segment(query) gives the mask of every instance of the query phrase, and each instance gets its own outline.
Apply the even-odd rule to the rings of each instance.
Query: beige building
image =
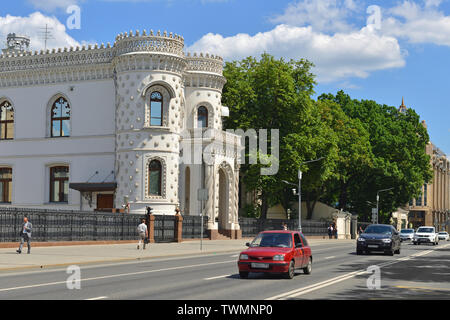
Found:
[[[450,231],[450,160],[448,156],[431,142],[426,145],[426,152],[429,156],[433,171],[433,180],[429,183],[422,186],[421,196],[411,200],[407,209],[409,210],[408,219],[408,226],[415,228],[426,225],[429,226],[434,226],[440,231]],[[402,113],[407,109],[402,100],[402,104],[399,109]],[[427,128],[425,121],[422,121],[423,126]]]

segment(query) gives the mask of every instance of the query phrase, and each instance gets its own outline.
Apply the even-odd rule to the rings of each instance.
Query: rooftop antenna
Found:
[[[45,44],[44,46],[44,50],[48,49],[47,48],[47,44],[48,40],[55,39],[50,31],[54,29],[47,26],[49,25],[46,24],[45,28],[41,28],[39,29],[44,30],[39,33],[40,34],[40,38],[42,41],[43,39]]]

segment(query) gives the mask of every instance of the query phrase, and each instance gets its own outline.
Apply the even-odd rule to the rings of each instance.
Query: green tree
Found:
[[[276,175],[264,176],[260,174],[261,164],[250,165],[247,160],[241,168],[247,189],[258,191],[261,197],[261,217],[266,218],[268,207],[281,203],[287,208],[290,198],[290,188],[281,180],[295,180],[297,176],[295,168],[308,156],[316,156],[319,152],[316,147],[321,144],[312,140],[321,140],[325,145],[330,142],[322,137],[322,131],[326,131],[321,122],[319,115],[315,110],[314,102],[310,97],[314,92],[314,76],[310,71],[312,63],[304,59],[297,61],[292,60],[287,62],[282,59],[276,59],[271,55],[263,54],[259,60],[250,57],[243,60],[225,63],[224,76],[228,79],[223,91],[223,104],[231,106],[230,117],[224,122],[226,129],[269,129],[279,129],[280,159],[276,159],[279,163],[280,170]],[[316,175],[320,176],[324,174],[321,170],[317,170]],[[312,178],[309,184],[313,184],[316,180]],[[258,153],[259,158],[267,156]]]
[[[391,212],[404,205],[412,198],[418,195],[423,184],[431,180],[432,174],[429,157],[425,152],[429,137],[427,132],[420,122],[420,118],[414,110],[410,109],[404,114],[399,112],[396,108],[385,105],[381,105],[371,100],[358,100],[352,99],[341,90],[335,96],[331,94],[323,94],[318,99],[322,101],[332,101],[340,105],[344,113],[350,118],[358,122],[367,131],[372,155],[368,154],[364,162],[363,170],[358,171],[353,177],[358,184],[348,190],[352,190],[347,198],[346,207],[350,207],[354,212],[361,212],[366,220],[370,214],[370,206],[367,201],[376,202],[376,191],[392,187],[395,189],[382,194],[382,201],[380,201],[381,220],[387,223]],[[344,172],[340,169],[340,174]]]

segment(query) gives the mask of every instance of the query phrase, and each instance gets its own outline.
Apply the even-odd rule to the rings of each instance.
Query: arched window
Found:
[[[150,125],[153,126],[162,126],[163,121],[163,97],[161,93],[157,91],[155,91],[151,93],[150,98]]]
[[[149,165],[148,187],[148,191],[149,195],[153,195],[160,196],[162,195],[162,190],[161,186],[162,178],[162,166],[160,161],[156,160],[152,160]]]
[[[8,101],[4,101],[0,106],[0,140],[11,140],[13,139],[14,131],[14,110],[10,103]]]
[[[0,168],[0,203],[11,203],[12,193],[12,168]]]
[[[50,168],[50,202],[68,202],[69,182],[69,167],[65,166],[56,166]]]
[[[198,123],[197,127],[200,128],[204,128],[208,127],[208,111],[206,107],[202,106],[201,105],[198,109],[197,114],[197,119]]]
[[[70,136],[70,106],[67,100],[60,96],[54,103],[51,110],[51,137],[66,137]]]

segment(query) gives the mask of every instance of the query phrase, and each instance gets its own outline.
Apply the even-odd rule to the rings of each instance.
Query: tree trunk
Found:
[[[262,202],[261,209],[261,219],[267,219],[268,203],[267,196],[265,191],[262,191],[261,198]]]
[[[347,188],[347,184],[341,181],[340,185],[339,200],[339,209],[345,210],[347,206],[348,198]]]

